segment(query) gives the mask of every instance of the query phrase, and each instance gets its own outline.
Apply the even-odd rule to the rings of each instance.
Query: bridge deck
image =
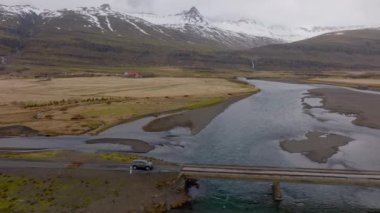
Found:
[[[369,186],[380,187],[380,172],[376,171],[339,170],[333,169],[315,169],[293,168],[258,167],[229,166],[215,165],[184,165],[181,170],[181,175],[190,178],[200,178],[223,179],[248,180],[269,181],[274,181],[289,182],[302,183],[325,184],[333,184]]]

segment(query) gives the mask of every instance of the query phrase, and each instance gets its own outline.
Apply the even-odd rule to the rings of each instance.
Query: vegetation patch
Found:
[[[52,159],[57,157],[63,151],[37,151],[35,152],[0,152],[0,158],[11,159],[20,159],[37,160]]]
[[[209,97],[211,98],[203,99],[198,101],[194,101],[190,102],[186,108],[190,110],[195,109],[211,106],[218,104],[225,100],[227,98],[219,97]]]
[[[87,181],[76,179],[71,179],[67,180],[57,177],[28,177],[24,176],[0,174],[0,212],[53,212],[58,210],[61,211],[65,210],[70,212],[82,208],[86,207],[102,197],[91,192],[91,191],[95,190],[91,187],[96,187],[99,183],[92,181]]]
[[[127,155],[119,153],[99,153],[101,154],[97,154],[97,158],[98,157],[104,160],[112,161],[116,161],[121,162],[130,163],[135,160],[141,159],[143,157],[131,155]]]

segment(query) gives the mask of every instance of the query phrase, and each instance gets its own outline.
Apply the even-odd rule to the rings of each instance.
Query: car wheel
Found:
[[[148,171],[151,169],[151,168],[147,166],[146,168],[145,166],[145,170]]]
[[[135,166],[133,166],[133,170],[136,170],[138,168]]]

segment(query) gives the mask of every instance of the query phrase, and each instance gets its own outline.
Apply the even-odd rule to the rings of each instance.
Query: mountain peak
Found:
[[[195,24],[204,22],[204,18],[196,7],[192,7],[189,11],[185,11],[180,15],[182,15],[184,16],[184,20],[188,23],[190,23]]]
[[[187,12],[198,15],[200,15],[200,13],[198,9],[194,6]]]
[[[110,11],[111,9],[111,8],[110,4],[102,4],[100,7],[101,10],[106,11]]]

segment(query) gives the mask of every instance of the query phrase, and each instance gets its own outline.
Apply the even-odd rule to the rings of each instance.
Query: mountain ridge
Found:
[[[32,69],[49,70],[77,70],[90,69],[97,70],[101,67],[138,67],[169,66],[190,67],[196,69],[217,69],[221,68],[232,69],[249,69],[253,57],[259,70],[304,69],[325,69],[334,68],[377,69],[378,65],[372,61],[377,59],[377,51],[368,53],[361,51],[367,47],[361,43],[355,46],[357,39],[367,40],[375,45],[377,40],[371,37],[359,37],[350,43],[343,44],[336,41],[321,49],[328,40],[324,40],[317,45],[308,45],[313,39],[303,40],[292,43],[286,43],[282,40],[246,34],[220,28],[216,26],[205,17],[195,8],[169,16],[168,20],[162,20],[161,24],[154,23],[148,19],[112,10],[110,5],[105,4],[98,7],[83,7],[72,10],[65,9],[52,11],[39,9],[29,6],[8,6],[0,5],[0,71],[15,72],[26,72]],[[356,56],[361,59],[370,53],[372,59],[366,67],[363,59],[359,64],[357,59],[353,58],[357,49]],[[309,30],[313,33],[337,28],[315,27],[302,29]],[[327,63],[329,57],[327,53],[335,53],[340,63]],[[339,31],[324,35],[347,37],[346,31]],[[262,25],[259,21],[251,20],[239,20],[238,23]],[[151,14],[145,14],[145,16],[157,17]],[[319,58],[312,55],[325,55]],[[369,34],[376,34],[371,31]]]
[[[103,5],[99,7],[83,7],[72,10],[65,9],[56,11],[42,10],[28,6],[10,6],[0,6],[0,55],[3,69],[20,71],[29,70],[32,65],[52,69],[68,67],[133,66],[152,66],[170,64],[177,64],[177,59],[187,55],[191,55],[195,52],[200,53],[216,51],[246,49],[281,42],[276,40],[223,30],[215,27],[200,25],[196,23],[187,23],[180,27],[168,27],[151,23],[143,19],[115,11],[108,5]],[[189,18],[198,12],[193,10],[183,15]]]

